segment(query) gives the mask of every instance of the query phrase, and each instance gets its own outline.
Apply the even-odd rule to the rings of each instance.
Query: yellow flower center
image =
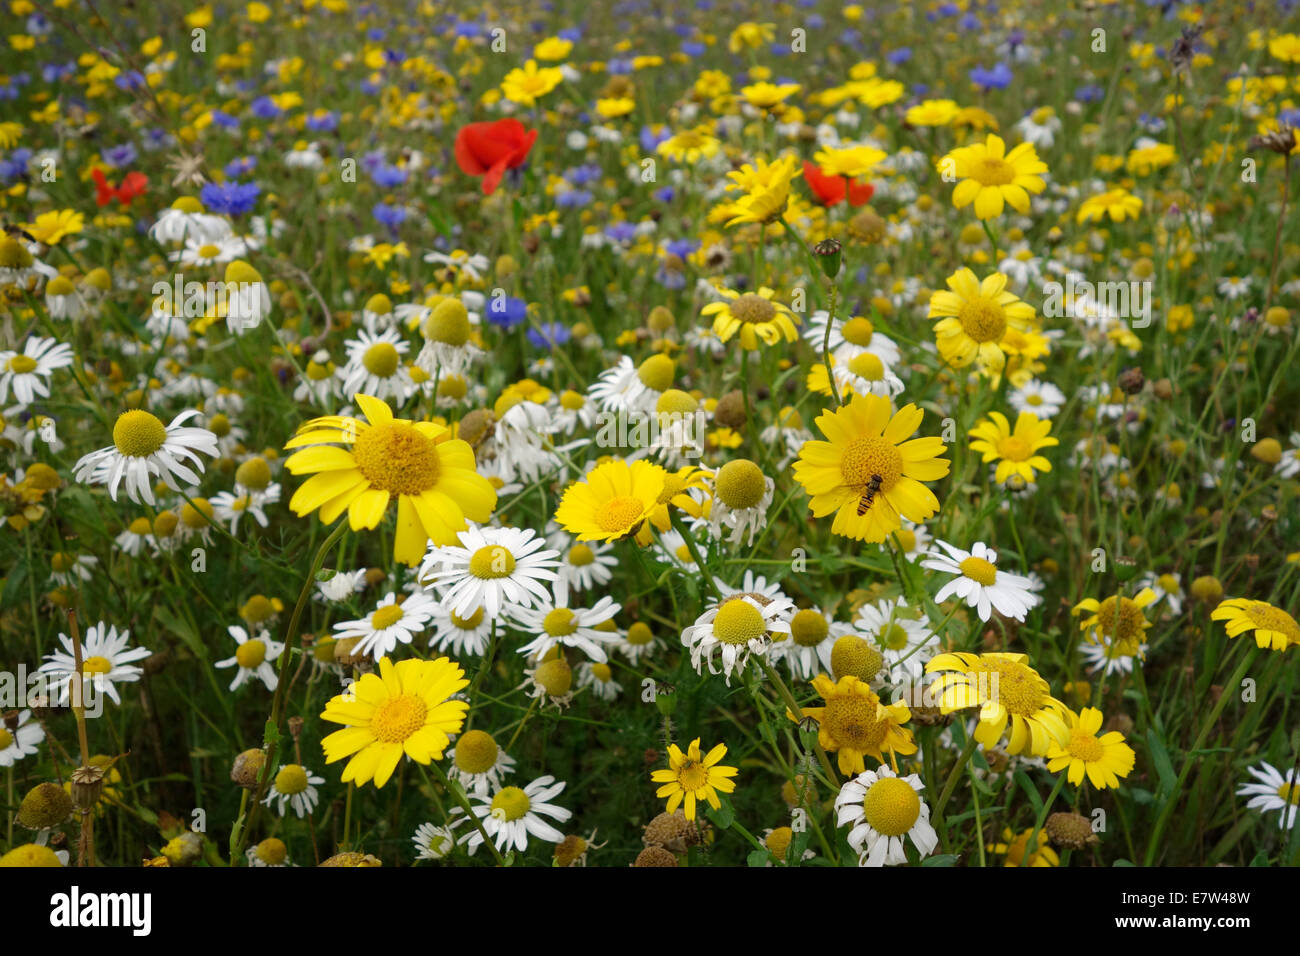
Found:
[[[251,623],[258,623],[271,617],[275,610],[271,601],[263,595],[253,595],[239,611],[241,617]]]
[[[918,793],[907,782],[896,777],[887,777],[879,780],[868,790],[863,804],[867,823],[880,834],[891,837],[901,836],[909,831],[918,819],[920,812],[920,799]]]
[[[911,552],[916,546],[916,535],[912,530],[904,528],[900,528],[893,533],[894,538],[901,549],[905,552]]]
[[[208,429],[218,436],[223,437],[229,434],[231,430],[231,424],[227,416],[221,413],[217,413],[210,418],[208,422]]]
[[[592,664],[591,671],[594,677],[602,683],[609,682],[612,678],[612,670],[608,664],[596,662]]]
[[[803,609],[796,613],[791,622],[791,635],[794,642],[800,646],[815,647],[825,639],[829,631],[829,625],[824,615],[814,609]]]
[[[734,596],[726,600],[719,609],[713,623],[713,635],[719,641],[727,644],[742,645],[761,638],[768,628],[762,613],[740,596]]]
[[[1283,783],[1278,787],[1277,794],[1282,800],[1292,805],[1300,805],[1300,786],[1295,784]]]
[[[545,662],[538,667],[534,673],[534,679],[542,687],[546,694],[552,697],[563,697],[569,690],[572,680],[572,671],[567,662],[561,658],[556,658]]]
[[[369,347],[365,353],[362,360],[364,367],[372,374],[381,378],[387,378],[393,376],[397,370],[399,362],[399,354],[395,346],[387,342],[379,342]]]
[[[884,377],[884,365],[880,358],[870,352],[863,352],[853,358],[848,364],[849,370],[855,375],[868,381],[881,381]]]
[[[675,372],[675,362],[666,355],[654,355],[642,362],[638,369],[638,378],[647,388],[660,392],[666,391],[672,384]]]
[[[633,623],[628,629],[626,639],[629,644],[640,646],[650,643],[653,639],[653,633],[649,627],[643,622],[638,621]]]
[[[694,558],[690,551],[689,547],[684,543],[676,549],[676,558],[683,564],[687,565],[694,564]]]
[[[1277,631],[1287,635],[1289,644],[1300,644],[1300,627],[1292,616],[1286,612],[1263,602],[1254,602],[1244,611],[1258,629]]]
[[[998,186],[1011,184],[1014,180],[1016,175],[1014,167],[1004,159],[986,156],[973,163],[970,171],[971,177],[984,186]]]
[[[358,468],[373,487],[398,495],[417,495],[435,486],[441,474],[441,463],[435,441],[421,433],[408,422],[393,421],[386,424],[371,426],[359,434],[353,447],[353,456]]]
[[[465,733],[456,744],[454,761],[458,769],[469,774],[483,774],[494,767],[498,758],[499,748],[493,737],[482,730],[472,730]]]
[[[543,627],[547,634],[553,637],[561,637],[571,635],[576,632],[577,626],[573,612],[567,608],[555,608],[546,615],[543,621]]]
[[[972,556],[961,561],[959,566],[963,575],[986,587],[994,585],[996,579],[996,567],[987,560]]]
[[[880,479],[880,490],[887,492],[892,489],[902,475],[903,459],[897,447],[881,437],[865,436],[853,440],[845,449],[841,461],[840,469],[844,484],[852,488],[865,488],[877,475]]]
[[[764,842],[767,849],[780,860],[784,860],[793,838],[793,832],[791,827],[781,827],[773,830],[766,838]]]
[[[274,866],[282,864],[287,857],[287,847],[280,839],[272,837],[262,841],[257,845],[256,852],[257,857],[265,864]]]
[[[762,471],[754,462],[747,459],[734,459],[721,467],[714,482],[718,498],[731,509],[738,510],[753,508],[760,504],[766,492],[766,480]]]
[[[592,564],[595,558],[595,553],[587,544],[579,543],[573,546],[569,551],[567,560],[571,565],[580,567]]]
[[[908,642],[908,635],[906,630],[901,626],[895,623],[881,629],[879,636],[882,644],[888,649],[897,651],[905,648]]]
[[[269,465],[264,458],[259,456],[248,459],[237,468],[235,477],[237,483],[249,489],[258,490],[265,489],[269,484],[272,476]]]
[[[274,779],[274,786],[279,793],[286,795],[294,795],[304,792],[308,787],[309,783],[307,774],[302,766],[295,764],[288,764],[281,768]]]
[[[1068,753],[1073,757],[1089,764],[1103,759],[1104,753],[1102,746],[1094,735],[1076,730],[1071,733],[1067,748]]]
[[[524,816],[530,808],[531,804],[529,797],[521,788],[510,786],[504,788],[496,794],[491,803],[491,816],[498,820],[505,822],[516,820]]]
[[[202,258],[212,259],[216,257],[220,254],[220,250],[216,245],[210,244],[203,244],[197,251],[197,255]]]
[[[997,673],[996,683],[991,682],[982,690],[1003,705],[1010,714],[1028,717],[1037,713],[1042,707],[1046,697],[1043,680],[1037,673],[1024,665],[1014,661],[996,660],[983,660],[979,669],[988,674]]]
[[[869,682],[878,674],[883,663],[882,654],[858,635],[849,634],[839,637],[832,648],[831,659],[831,670],[836,681],[846,676],[854,676],[864,682]]]
[[[455,627],[466,630],[475,630],[481,623],[485,613],[483,608],[481,606],[467,618],[463,618],[453,612],[451,613],[450,618],[451,622]]]
[[[508,577],[515,571],[516,562],[509,550],[499,545],[488,545],[478,549],[472,556],[469,565],[469,570],[472,575],[481,579],[496,579]]]
[[[1145,618],[1142,611],[1135,602],[1127,598],[1120,598],[1117,611],[1116,596],[1111,596],[1101,602],[1098,612],[1098,628],[1105,637],[1117,643],[1134,644],[1139,643],[1145,629]]]
[[[560,406],[569,411],[577,411],[583,408],[586,403],[585,397],[581,394],[572,390],[565,390],[560,397]]]
[[[1033,451],[1029,442],[1015,435],[1011,435],[1000,439],[998,443],[998,451],[1002,458],[1012,461],[1019,462],[1025,461],[1033,455]]]
[[[878,749],[888,730],[888,722],[878,718],[879,698],[873,692],[866,697],[855,694],[844,696],[834,696],[827,700],[821,723],[839,745],[857,751],[870,751]]]
[[[404,613],[400,605],[394,604],[379,608],[371,615],[371,626],[375,631],[383,630],[392,626],[403,618]]]
[[[424,727],[428,716],[428,706],[422,698],[411,694],[403,694],[389,699],[377,708],[370,721],[370,730],[377,740],[384,743],[402,743]]]
[[[733,317],[742,323],[750,325],[770,322],[777,315],[777,310],[771,301],[757,294],[747,293],[740,296],[730,304],[730,311]]]
[[[708,782],[708,771],[704,764],[689,760],[677,770],[679,784],[684,791],[692,792],[697,791],[706,786]]]
[[[865,347],[869,345],[874,335],[874,329],[870,320],[864,317],[853,317],[844,323],[841,329],[841,333],[845,341],[860,347]]]
[[[0,727],[0,751],[4,751],[14,743],[14,737],[10,732],[2,727]]]
[[[37,361],[26,355],[19,354],[12,357],[7,363],[9,371],[19,374],[25,374],[34,371],[38,366]]]
[[[158,418],[148,412],[136,408],[120,415],[113,428],[113,441],[118,451],[125,457],[146,457],[158,451],[163,445],[167,437],[166,428]]]
[[[266,647],[263,641],[254,639],[241,644],[236,651],[236,660],[241,668],[253,670],[262,664],[266,655]]]
[[[992,299],[977,295],[963,303],[958,314],[958,319],[966,335],[977,343],[994,342],[1000,341],[1006,332],[1007,324],[1005,312],[1001,305]]]
[[[102,656],[93,656],[83,660],[83,671],[87,674],[108,674],[112,668],[112,664],[108,659]]]
[[[609,533],[632,530],[644,515],[645,505],[640,499],[629,496],[616,496],[598,505],[594,515],[595,521],[601,531]]]

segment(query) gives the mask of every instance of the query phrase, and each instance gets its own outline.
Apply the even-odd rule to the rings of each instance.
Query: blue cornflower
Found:
[[[208,183],[202,187],[200,198],[205,207],[211,212],[233,216],[240,216],[251,210],[260,194],[260,187],[255,183],[241,183],[237,181],[230,181],[222,184]]]

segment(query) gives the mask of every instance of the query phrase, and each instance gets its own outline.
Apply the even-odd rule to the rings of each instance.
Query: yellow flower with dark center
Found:
[[[974,733],[975,740],[987,750],[995,746],[1011,725],[1006,751],[1013,755],[1045,756],[1052,744],[1061,744],[1068,738],[1067,709],[1063,703],[1051,696],[1049,684],[1029,665],[1027,655],[1012,653],[946,653],[935,656],[926,666],[926,673],[942,672],[930,686],[930,693],[938,695],[940,710],[944,715],[972,707],[979,707],[979,723]]]
[[[1072,616],[1088,612],[1092,615],[1081,619],[1080,627],[1091,643],[1102,644],[1122,656],[1140,656],[1140,647],[1144,640],[1146,630],[1153,626],[1146,618],[1143,609],[1158,600],[1154,589],[1145,588],[1132,598],[1113,595],[1101,601],[1088,597],[1073,608]]]
[[[1257,646],[1281,652],[1300,644],[1300,626],[1289,613],[1266,602],[1241,598],[1223,600],[1211,614],[1211,619],[1225,621],[1228,637],[1234,637],[1253,631]]]
[[[865,755],[884,763],[887,754],[909,755],[916,752],[917,748],[909,731],[901,725],[911,719],[910,710],[902,701],[885,706],[869,685],[852,675],[847,675],[834,682],[825,674],[820,674],[810,682],[825,702],[825,707],[802,708],[803,715],[818,720],[818,743],[828,752],[836,752],[839,770],[848,776],[865,771]],[[787,718],[795,720],[795,715],[787,710]]]
[[[712,331],[723,343],[738,335],[743,349],[758,350],[760,341],[767,345],[775,345],[783,339],[788,342],[796,341],[799,318],[787,306],[774,300],[775,290],[762,286],[757,293],[751,292],[742,293],[728,289],[720,290],[726,301],[710,303],[701,310],[701,315],[714,317]]]
[[[637,532],[656,507],[668,473],[660,466],[641,460],[631,464],[621,459],[599,465],[582,480],[572,484],[565,490],[555,514],[555,520],[567,531],[576,535],[579,541],[606,541],[619,539]]]
[[[1050,420],[1040,420],[1032,412],[1020,412],[1013,430],[1005,416],[993,410],[988,418],[980,421],[971,431],[973,450],[982,453],[984,464],[999,460],[994,479],[1001,484],[1014,474],[1026,482],[1034,482],[1036,472],[1051,471],[1051,462],[1037,453],[1040,449],[1058,445],[1060,440],[1048,436],[1051,426]]]
[[[806,441],[793,467],[795,478],[810,496],[809,506],[815,518],[837,513],[831,531],[846,537],[880,543],[901,525],[900,516],[920,523],[939,511],[938,498],[921,482],[936,481],[948,474],[950,463],[943,456],[944,445],[940,437],[909,438],[921,424],[923,411],[910,403],[891,416],[892,403],[888,398],[872,395],[854,395],[848,403],[834,410],[825,410],[815,422],[828,441]]]
[[[391,500],[397,499],[397,523],[393,558],[412,567],[419,563],[431,538],[437,545],[455,545],[458,533],[468,527],[467,520],[486,522],[496,505],[498,495],[490,482],[477,473],[473,448],[440,424],[395,419],[388,405],[380,399],[360,394],[353,396],[369,422],[350,417],[326,416],[306,422],[285,447],[302,449],[284,461],[291,474],[313,474],[293,495],[289,507],[300,517],[319,508],[321,520],[329,525],[347,511],[352,530],[373,529],[384,518]]]
[[[930,299],[929,318],[941,320],[935,324],[936,343],[945,362],[955,368],[963,368],[978,360],[982,368],[1000,373],[1005,364],[1003,343],[1009,329],[1024,332],[1033,331],[1034,309],[1006,289],[1007,276],[997,271],[980,281],[969,268],[962,268],[947,278],[948,290],[935,291]]]
[[[392,775],[403,755],[424,765],[441,758],[453,734],[460,732],[469,703],[449,698],[469,684],[461,667],[444,656],[433,661],[405,660],[394,665],[386,656],[379,660],[379,674],[366,673],[353,686],[351,695],[337,695],[328,702],[320,718],[346,726],[323,739],[322,744],[327,764],[351,757],[340,780],[363,785],[372,780],[381,789]]]
[[[684,753],[674,744],[668,746],[669,768],[651,772],[652,781],[663,785],[656,792],[657,797],[667,797],[666,812],[672,815],[685,800],[685,815],[687,820],[695,820],[697,801],[706,801],[715,810],[722,808],[716,792],[731,793],[735,791],[735,781],[728,779],[737,775],[737,768],[718,765],[728,750],[724,744],[718,744],[706,754],[701,754],[700,741],[697,737]]]
[[[973,203],[977,219],[986,220],[1000,216],[1006,203],[1022,214],[1028,213],[1030,206],[1029,193],[1040,194],[1045,188],[1045,181],[1040,177],[1048,168],[1038,157],[1032,144],[1022,143],[1006,153],[1004,141],[995,134],[989,134],[984,143],[955,149],[940,161],[940,168],[954,175],[959,181],[953,193],[953,204],[958,210]]]
[[[1135,761],[1134,751],[1126,744],[1121,733],[1114,731],[1098,736],[1102,723],[1102,712],[1095,708],[1084,708],[1078,715],[1068,711],[1069,736],[1066,740],[1050,748],[1046,754],[1049,773],[1067,769],[1067,779],[1071,785],[1078,787],[1086,776],[1097,789],[1118,788],[1119,778],[1125,777],[1132,771]]]

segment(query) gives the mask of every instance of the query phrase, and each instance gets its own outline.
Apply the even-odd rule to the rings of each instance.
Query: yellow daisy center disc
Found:
[[[118,451],[125,457],[146,457],[161,449],[166,439],[166,427],[158,418],[148,412],[135,408],[120,415],[113,428],[113,441]]]
[[[8,369],[13,372],[19,374],[29,373],[35,370],[38,365],[37,361],[26,355],[15,355],[8,362]]]
[[[480,548],[472,555],[469,566],[469,571],[473,576],[483,579],[497,579],[507,577],[514,572],[516,565],[515,557],[505,548],[498,545],[489,545]]]
[[[884,377],[884,364],[878,356],[868,352],[863,352],[853,358],[848,364],[849,370],[855,375],[868,381],[881,381]]]
[[[794,642],[800,646],[813,647],[821,643],[826,637],[829,631],[829,625],[824,615],[814,609],[803,609],[796,613],[791,622],[791,635]]]
[[[880,437],[864,436],[855,439],[845,448],[840,467],[844,484],[851,487],[858,486],[865,487],[872,479],[873,475],[881,477],[880,489],[887,492],[897,483],[903,472],[903,459],[896,446]]]
[[[986,587],[994,585],[996,579],[996,567],[987,560],[973,556],[963,559],[959,566],[963,575]]]
[[[502,789],[493,799],[491,805],[491,815],[499,820],[507,822],[519,819],[527,813],[531,806],[531,802],[528,796],[521,788],[510,786]]]
[[[1067,746],[1068,752],[1071,756],[1087,763],[1091,763],[1101,760],[1104,755],[1104,751],[1099,741],[1093,735],[1079,731],[1073,731]]]
[[[640,499],[629,496],[616,496],[596,506],[594,517],[597,525],[603,532],[629,531],[636,522],[644,515],[645,505]]]
[[[984,157],[975,163],[971,171],[971,176],[983,186],[998,186],[1011,184],[1015,178],[1015,169],[1011,164],[1000,158],[990,157]]]
[[[568,554],[568,560],[569,564],[579,567],[589,565],[594,561],[595,557],[594,551],[586,544],[578,543],[571,548]]]
[[[83,660],[83,671],[88,674],[108,674],[112,668],[111,662],[106,658],[102,656],[93,656]]]
[[[993,300],[982,296],[977,296],[964,302],[959,311],[958,319],[965,333],[977,343],[1000,341],[1007,329],[1006,316],[1002,306]]]
[[[700,763],[688,760],[685,764],[678,769],[678,783],[685,791],[695,791],[707,785],[708,775],[707,768]]]
[[[895,777],[879,779],[868,791],[863,804],[867,823],[880,834],[891,837],[900,836],[908,832],[918,819],[920,811],[920,798],[916,791],[905,781]]]
[[[294,764],[288,764],[281,768],[274,779],[274,786],[279,793],[287,795],[294,795],[304,792],[308,786],[308,778],[306,773],[300,765]]]
[[[747,459],[736,459],[726,463],[719,471],[715,483],[718,498],[730,508],[738,510],[753,508],[760,504],[766,492],[766,482],[763,472],[754,462]]]
[[[371,625],[376,631],[385,629],[392,626],[402,619],[403,611],[400,605],[394,604],[381,607],[371,615]]]
[[[240,667],[247,669],[255,669],[263,663],[266,655],[266,648],[263,641],[254,639],[241,644],[236,651],[236,659]]]
[[[395,346],[387,342],[379,342],[370,346],[363,355],[362,362],[365,368],[372,374],[381,378],[391,377],[397,370],[399,362],[399,354]]]
[[[762,324],[770,321],[776,316],[776,308],[771,302],[758,294],[745,293],[730,303],[730,313],[739,321],[746,324]]]
[[[883,663],[883,655],[860,636],[849,634],[839,637],[832,648],[831,659],[831,668],[834,676],[837,680],[845,676],[854,676],[864,682],[870,682],[879,672]]]
[[[762,614],[759,610],[739,597],[732,597],[721,606],[713,622],[713,634],[718,641],[728,644],[741,645],[760,638],[767,630],[766,623]]]
[[[1012,461],[1021,462],[1031,457],[1033,453],[1030,443],[1015,435],[1010,435],[999,440],[997,448],[1002,458]]]
[[[1115,595],[1101,601],[1098,612],[1098,628],[1104,636],[1116,642],[1136,642],[1143,635],[1145,620],[1142,610],[1130,598],[1120,598],[1117,612]]]
[[[373,487],[399,495],[417,495],[435,486],[441,474],[441,464],[435,441],[421,433],[409,423],[394,421],[386,424],[371,426],[359,434],[353,447],[353,456],[358,468]]]
[[[569,608],[555,608],[546,615],[543,621],[543,627],[547,634],[553,637],[561,637],[570,635],[576,632],[577,626],[574,620],[575,616]]]
[[[477,628],[481,623],[485,613],[483,608],[481,606],[467,618],[463,618],[453,612],[450,616],[451,622],[455,627],[466,630],[472,630]]]
[[[642,645],[650,643],[653,639],[653,633],[649,627],[643,622],[638,621],[633,623],[628,629],[626,639],[629,644],[636,645]]]
[[[869,345],[873,337],[874,331],[872,323],[866,317],[853,317],[844,323],[841,329],[842,336],[849,343],[862,347]]]
[[[1003,705],[1010,714],[1027,717],[1036,713],[1042,708],[1045,698],[1042,679],[1027,667],[1014,661],[984,662],[984,671],[998,674],[996,685],[991,684],[987,689],[988,695]]]
[[[424,727],[428,714],[428,707],[422,698],[409,694],[403,694],[389,699],[377,708],[371,720],[370,729],[377,740],[386,743],[401,743]]]
[[[499,751],[498,745],[492,736],[482,730],[471,730],[464,734],[456,744],[454,761],[458,769],[469,774],[481,774],[491,769],[496,763]]]
[[[287,849],[283,841],[272,837],[262,841],[257,845],[256,854],[261,861],[269,865],[278,865],[283,863],[287,856]]]
[[[1279,797],[1291,805],[1300,805],[1300,785],[1284,783],[1279,786],[1277,793]]]
[[[1291,643],[1300,643],[1300,627],[1292,616],[1284,611],[1262,602],[1255,602],[1246,609],[1245,613],[1259,629],[1277,631],[1287,635]]]
[[[887,722],[877,718],[878,699],[876,695],[862,696],[854,694],[850,696],[836,697],[827,700],[823,715],[822,723],[837,742],[859,751],[876,750],[884,739],[888,728]]]

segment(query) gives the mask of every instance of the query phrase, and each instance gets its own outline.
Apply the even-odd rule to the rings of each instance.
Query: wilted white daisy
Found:
[[[133,502],[154,505],[153,478],[160,478],[173,491],[182,491],[178,478],[190,485],[198,485],[203,466],[198,454],[218,455],[218,437],[206,429],[180,426],[200,412],[190,409],[177,416],[166,427],[157,417],[141,409],[134,409],[119,415],[113,429],[114,444],[83,456],[74,467],[74,478],[83,484],[107,486],[111,498],[116,502],[119,486],[124,484],[127,497]]]
[[[64,276],[59,275],[50,279],[45,288],[45,297],[46,307],[51,319],[60,320],[78,320],[86,313],[87,300],[77,289],[71,280]]]
[[[287,848],[281,839],[274,837],[270,837],[247,849],[246,856],[249,866],[258,868],[267,867],[276,868],[293,866],[288,857]]]
[[[140,517],[131,522],[129,526],[116,536],[115,543],[125,553],[133,557],[138,555],[143,547],[147,545],[154,547],[152,532],[152,523],[148,517]]]
[[[603,410],[609,412],[621,411],[636,414],[649,414],[654,410],[660,396],[672,386],[675,370],[675,362],[666,355],[656,354],[636,366],[628,356],[621,356],[617,364],[601,373],[596,381],[588,389],[587,396]]]
[[[117,704],[122,704],[114,684],[138,681],[143,673],[143,669],[131,663],[147,657],[152,653],[148,648],[129,648],[130,630],[124,630],[119,634],[115,626],[110,626],[101,621],[87,629],[81,640],[82,648],[82,670],[85,683],[91,685],[96,695],[105,693]],[[38,671],[52,677],[51,690],[58,689],[58,701],[62,706],[68,703],[72,685],[76,678],[76,666],[74,645],[70,637],[61,633],[57,636],[64,649],[48,655]],[[92,699],[90,693],[83,691],[82,702]]]
[[[924,621],[918,620],[906,611],[906,601],[902,598],[895,600],[882,600],[876,605],[866,604],[861,607],[854,622],[855,627],[880,651],[885,664],[890,670],[913,681],[920,681],[924,672],[924,664],[938,649],[937,637]]]
[[[366,587],[366,569],[362,568],[354,571],[336,571],[323,581],[318,574],[314,598],[321,601],[342,602],[361,592]]]
[[[282,818],[285,814],[286,806],[291,807],[299,819],[314,811],[318,801],[317,787],[325,782],[324,778],[313,774],[304,767],[297,764],[285,764],[277,772],[268,795],[263,802],[268,806],[278,801],[277,811]]]
[[[77,582],[88,582],[94,577],[94,570],[99,562],[96,556],[59,551],[51,557],[51,573],[50,580],[59,587],[76,586]]]
[[[572,817],[571,811],[548,802],[564,790],[566,784],[555,780],[550,774],[536,779],[523,788],[512,786],[502,787],[491,796],[471,794],[473,813],[481,820],[484,830],[501,852],[513,849],[526,850],[529,835],[551,843],[561,843],[565,835],[544,820],[543,815],[563,823]],[[472,855],[483,842],[483,836],[477,827],[468,827],[460,839]],[[464,814],[458,806],[453,811],[453,816]]]
[[[713,500],[710,515],[711,537],[721,539],[724,528],[731,530],[727,541],[738,545],[748,533],[747,544],[752,545],[754,534],[766,524],[767,512],[774,495],[774,480],[764,474],[757,464],[747,459],[733,459],[721,467],[714,475],[712,481]]]
[[[466,618],[480,607],[492,618],[499,617],[506,606],[530,607],[537,601],[549,600],[550,594],[543,581],[553,581],[557,578],[558,551],[543,548],[546,542],[533,529],[472,527],[458,534],[459,546],[431,546],[420,569],[419,579],[426,588],[431,587],[440,592],[442,607]]]
[[[693,667],[700,673],[702,662],[707,661],[711,673],[719,673],[712,668],[715,655],[721,657],[722,669],[728,684],[732,673],[743,671],[751,655],[767,653],[774,634],[789,634],[793,602],[786,598],[773,598],[758,592],[738,592],[723,596],[721,601],[705,610],[682,634],[682,644],[690,649]]]
[[[874,771],[865,771],[843,785],[836,799],[837,826],[852,826],[847,838],[851,847],[859,853],[859,866],[873,867],[906,863],[904,839],[909,838],[921,857],[930,855],[938,845],[938,836],[929,822],[929,808],[919,795],[925,787],[916,773],[901,778],[888,767],[883,766]]]
[[[598,418],[598,411],[594,403],[581,393],[567,389],[558,396],[552,415],[552,427],[556,433],[571,434],[579,427],[591,428],[596,425]]]
[[[49,398],[48,382],[54,371],[73,364],[74,356],[71,346],[55,339],[32,336],[25,341],[21,351],[0,350],[0,402],[7,401],[11,386],[16,400],[25,405],[33,403],[37,396]]]
[[[612,669],[607,662],[582,661],[578,664],[576,669],[579,688],[590,688],[595,696],[602,700],[614,700],[622,690],[622,685],[614,680]]]
[[[1275,811],[1279,813],[1277,824],[1279,829],[1290,829],[1294,826],[1300,806],[1300,785],[1295,767],[1290,768],[1284,777],[1274,766],[1262,760],[1257,767],[1248,767],[1247,771],[1259,783],[1246,783],[1237,789],[1236,794],[1252,797],[1247,802],[1247,807],[1265,812]]]
[[[969,553],[937,538],[934,542],[944,550],[931,549],[921,567],[958,576],[942,587],[935,597],[936,603],[941,603],[951,596],[956,596],[972,608],[976,608],[981,621],[988,621],[993,609],[1008,617],[1023,621],[1029,610],[1041,602],[1041,598],[1031,590],[1029,578],[1001,570],[996,567],[997,553],[978,541]]]
[[[216,668],[238,667],[238,671],[229,688],[233,691],[250,679],[260,679],[269,691],[274,691],[278,684],[278,675],[270,663],[278,658],[284,648],[283,643],[273,640],[265,629],[259,631],[256,637],[250,637],[242,626],[228,626],[228,632],[238,645],[235,655],[215,664]]]
[[[914,522],[906,518],[901,518],[902,526],[890,534],[889,539],[899,548],[902,557],[910,562],[924,556],[929,547],[932,537],[926,527],[922,524]]]
[[[455,846],[455,837],[453,831],[447,826],[437,826],[429,821],[420,825],[412,839],[417,851],[417,860],[440,860],[447,856]]]
[[[16,761],[39,752],[39,744],[45,739],[45,732],[40,724],[31,720],[32,714],[30,710],[22,710],[17,713],[16,720],[12,723],[8,720],[0,723],[0,767],[12,767]]]
[[[447,752],[448,768],[451,775],[469,792],[484,796],[500,788],[503,777],[513,772],[516,762],[498,744],[492,735],[477,729],[467,731],[457,739],[456,746]]]
[[[390,591],[377,605],[375,611],[365,618],[334,624],[335,639],[362,638],[353,650],[356,655],[369,654],[377,661],[393,652],[399,643],[409,644],[416,633],[423,631],[434,614],[436,602],[433,597],[423,592],[411,593],[398,604],[395,592]]]
[[[604,663],[607,659],[606,646],[609,642],[608,634],[596,629],[596,625],[610,620],[622,607],[606,595],[590,608],[569,608],[568,593],[553,598],[549,595],[534,606],[526,608],[518,607],[509,609],[506,614],[513,626],[535,636],[532,640],[518,648],[519,653],[541,659],[554,647],[561,645],[580,649],[593,660]]]

